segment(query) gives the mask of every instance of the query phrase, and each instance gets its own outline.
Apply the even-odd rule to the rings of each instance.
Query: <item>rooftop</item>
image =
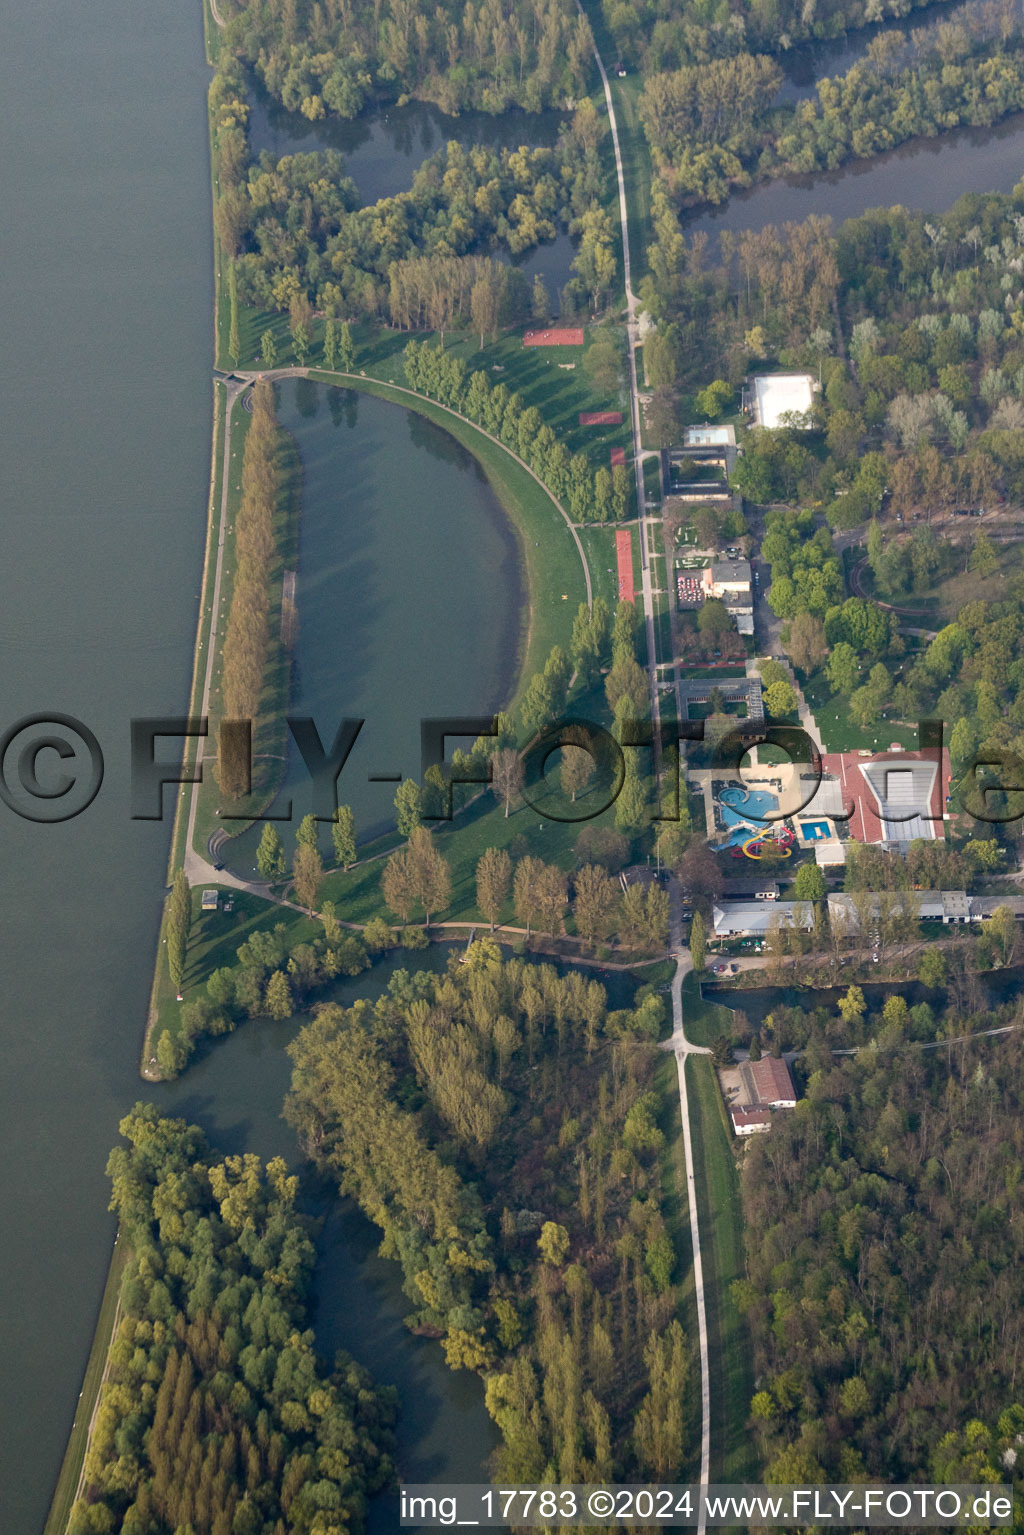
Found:
[[[782,373],[752,377],[750,381],[750,402],[755,424],[773,430],[787,423],[782,418],[792,414],[803,416],[811,411],[818,385],[811,373]]]

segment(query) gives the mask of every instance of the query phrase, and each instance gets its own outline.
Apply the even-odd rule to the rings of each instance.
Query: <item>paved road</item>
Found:
[[[673,1035],[668,1043],[676,1059],[687,1174],[687,1190],[694,1263],[694,1283],[697,1314],[701,1376],[701,1456],[700,1481],[703,1487],[709,1483],[710,1455],[710,1362],[696,1189],[686,1078],[686,1058],[691,1053],[710,1054],[707,1050],[690,1044],[685,1035],[681,991],[683,980],[692,967],[690,952],[682,946],[682,923],[678,891],[673,889],[672,948],[677,951],[677,969],[672,983]],[[625,177],[617,122],[609,79],[599,52],[595,45],[595,57],[602,82],[615,154],[627,314],[626,319],[631,421],[641,554],[641,567],[655,741],[660,718],[653,598],[649,553],[636,358],[637,323],[636,312],[638,302],[631,285],[631,264]],[[696,1535],[704,1535],[704,1518],[699,1519]],[[582,15],[582,0],[576,0]]]
[[[687,1193],[693,1251],[693,1267],[701,1375],[701,1448],[700,1481],[702,1486],[708,1485],[710,1478],[710,1361],[694,1160],[687,1083],[686,1062],[689,1055],[712,1055],[711,1049],[693,1044],[686,1038],[682,1002],[682,982],[694,967],[689,948],[683,947],[681,898],[674,879],[670,889],[671,913],[671,945],[677,956],[676,969],[671,986],[673,1034],[661,1047],[674,1053],[676,1064],[687,1176]],[[702,1533],[705,1527],[702,1519],[697,1526]]]

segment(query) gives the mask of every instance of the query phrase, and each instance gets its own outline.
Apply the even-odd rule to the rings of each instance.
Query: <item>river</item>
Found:
[[[10,148],[2,162],[5,261],[2,270],[4,526],[0,636],[5,652],[3,725],[52,710],[78,718],[94,732],[106,757],[106,780],[93,805],[66,825],[32,825],[1,806],[5,876],[0,892],[5,964],[0,975],[2,1050],[0,1309],[0,1530],[20,1535],[41,1531],[71,1424],[114,1237],[104,1165],[121,1117],[140,1096],[194,1111],[221,1150],[298,1153],[292,1135],[276,1120],[288,1076],[280,1035],[238,1034],[174,1090],[147,1089],[136,1074],[164,884],[170,825],[129,819],[129,720],[186,711],[202,562],[210,455],[212,294],[208,151],[200,6],[101,0],[85,14],[67,0],[53,0],[9,15],[0,67]],[[362,399],[345,461],[348,485],[390,518],[391,561],[363,591],[347,644],[361,665],[359,627],[375,616],[374,643],[386,632],[390,582],[414,550],[425,583],[453,564],[478,586],[450,608],[455,627],[438,627],[437,591],[401,587],[406,611],[395,628],[427,667],[435,644],[451,638],[453,654],[435,661],[438,694],[459,675],[484,680],[438,708],[486,705],[503,686],[499,655],[519,600],[509,540],[488,488],[452,443],[395,409]],[[438,1346],[405,1334],[397,1268],[373,1258],[367,1226],[341,1210],[319,1277],[325,1345],[336,1347],[344,1318],[361,1317],[359,1358],[397,1385],[409,1407],[402,1424],[402,1462],[431,1475],[473,1477],[493,1437],[476,1380],[445,1373]],[[427,549],[423,513],[437,506],[440,483],[481,526],[454,523],[460,547]],[[421,668],[394,706],[419,732]],[[473,629],[485,606],[487,670],[477,673]],[[377,534],[351,519],[346,549]],[[312,482],[331,467],[309,463]]]
[[[95,732],[106,756],[106,783],[87,812],[65,824],[41,828],[3,809],[5,877],[0,893],[6,959],[0,978],[2,1049],[0,1348],[6,1388],[0,1401],[0,1528],[23,1535],[41,1530],[70,1425],[112,1244],[104,1165],[120,1117],[145,1091],[136,1070],[162,895],[169,825],[129,819],[128,725],[132,716],[182,713],[188,694],[205,521],[210,436],[211,288],[208,145],[199,7],[146,0],[98,0],[86,11],[69,0],[9,8],[0,68],[9,150],[0,161],[5,259],[0,273],[5,491],[0,638],[6,654],[3,723],[46,710],[77,716]],[[395,1320],[403,1306],[394,1270],[372,1257],[366,1227],[341,1210],[333,1218],[342,1266],[322,1268],[320,1321],[330,1345],[342,1337],[346,1310],[366,1319],[362,1332],[410,1403],[403,1432],[403,1462],[443,1476],[490,1441],[477,1385],[434,1372],[435,1346],[405,1336]],[[989,132],[966,131],[833,176],[757,190],[716,216],[737,227],[819,211],[840,218],[886,200],[940,210],[962,191],[1008,188],[1024,170],[1024,124],[1018,118]],[[276,1113],[287,1074],[280,1047],[287,1031],[252,1028],[223,1041],[175,1088],[155,1090],[158,1101],[196,1115],[221,1149],[272,1152],[292,1144]],[[374,472],[406,486],[414,458],[429,482],[435,461],[405,424]],[[404,503],[414,529],[419,500]]]

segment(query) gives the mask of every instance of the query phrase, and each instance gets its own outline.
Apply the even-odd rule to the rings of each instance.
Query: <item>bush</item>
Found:
[[[424,929],[417,925],[408,925],[401,930],[400,943],[408,949],[426,949],[429,945],[429,939]]]

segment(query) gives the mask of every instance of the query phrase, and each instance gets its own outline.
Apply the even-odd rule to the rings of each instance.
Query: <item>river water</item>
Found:
[[[205,86],[199,7],[146,0],[45,1],[8,10],[0,70],[9,151],[0,159],[4,238],[0,309],[4,525],[1,620],[4,725],[47,710],[78,717],[96,734],[106,757],[106,782],[90,809],[65,825],[34,826],[0,807],[3,829],[0,1127],[0,1347],[5,1387],[0,1403],[0,1530],[29,1535],[41,1529],[70,1426],[112,1243],[104,1164],[120,1117],[145,1090],[136,1075],[165,871],[170,826],[129,819],[128,744],[131,717],[183,713],[188,693],[206,510],[210,426],[211,278]],[[322,1338],[330,1346],[345,1341],[403,1391],[402,1464],[434,1476],[469,1474],[492,1440],[475,1382],[441,1372],[436,1346],[404,1335],[395,1269],[372,1257],[373,1234],[349,1210],[334,1211],[320,1282]],[[938,145],[910,146],[870,168],[756,191],[719,214],[736,227],[821,212],[840,218],[890,200],[939,211],[962,191],[1009,188],[1024,171],[1024,125],[1017,119],[992,131],[956,133]],[[287,1076],[283,1029],[251,1028],[223,1041],[178,1085],[148,1093],[199,1120],[222,1150],[290,1151],[295,1145],[277,1115]],[[375,447],[360,472],[378,481],[378,505],[415,475],[427,487],[443,463],[398,414],[383,457]],[[507,550],[474,476],[457,471],[469,500],[478,493],[493,557],[446,549],[447,569],[501,586]],[[421,501],[407,497],[402,505],[414,531]],[[372,426],[374,410],[361,400],[359,420]],[[481,690],[501,682],[492,666]]]

